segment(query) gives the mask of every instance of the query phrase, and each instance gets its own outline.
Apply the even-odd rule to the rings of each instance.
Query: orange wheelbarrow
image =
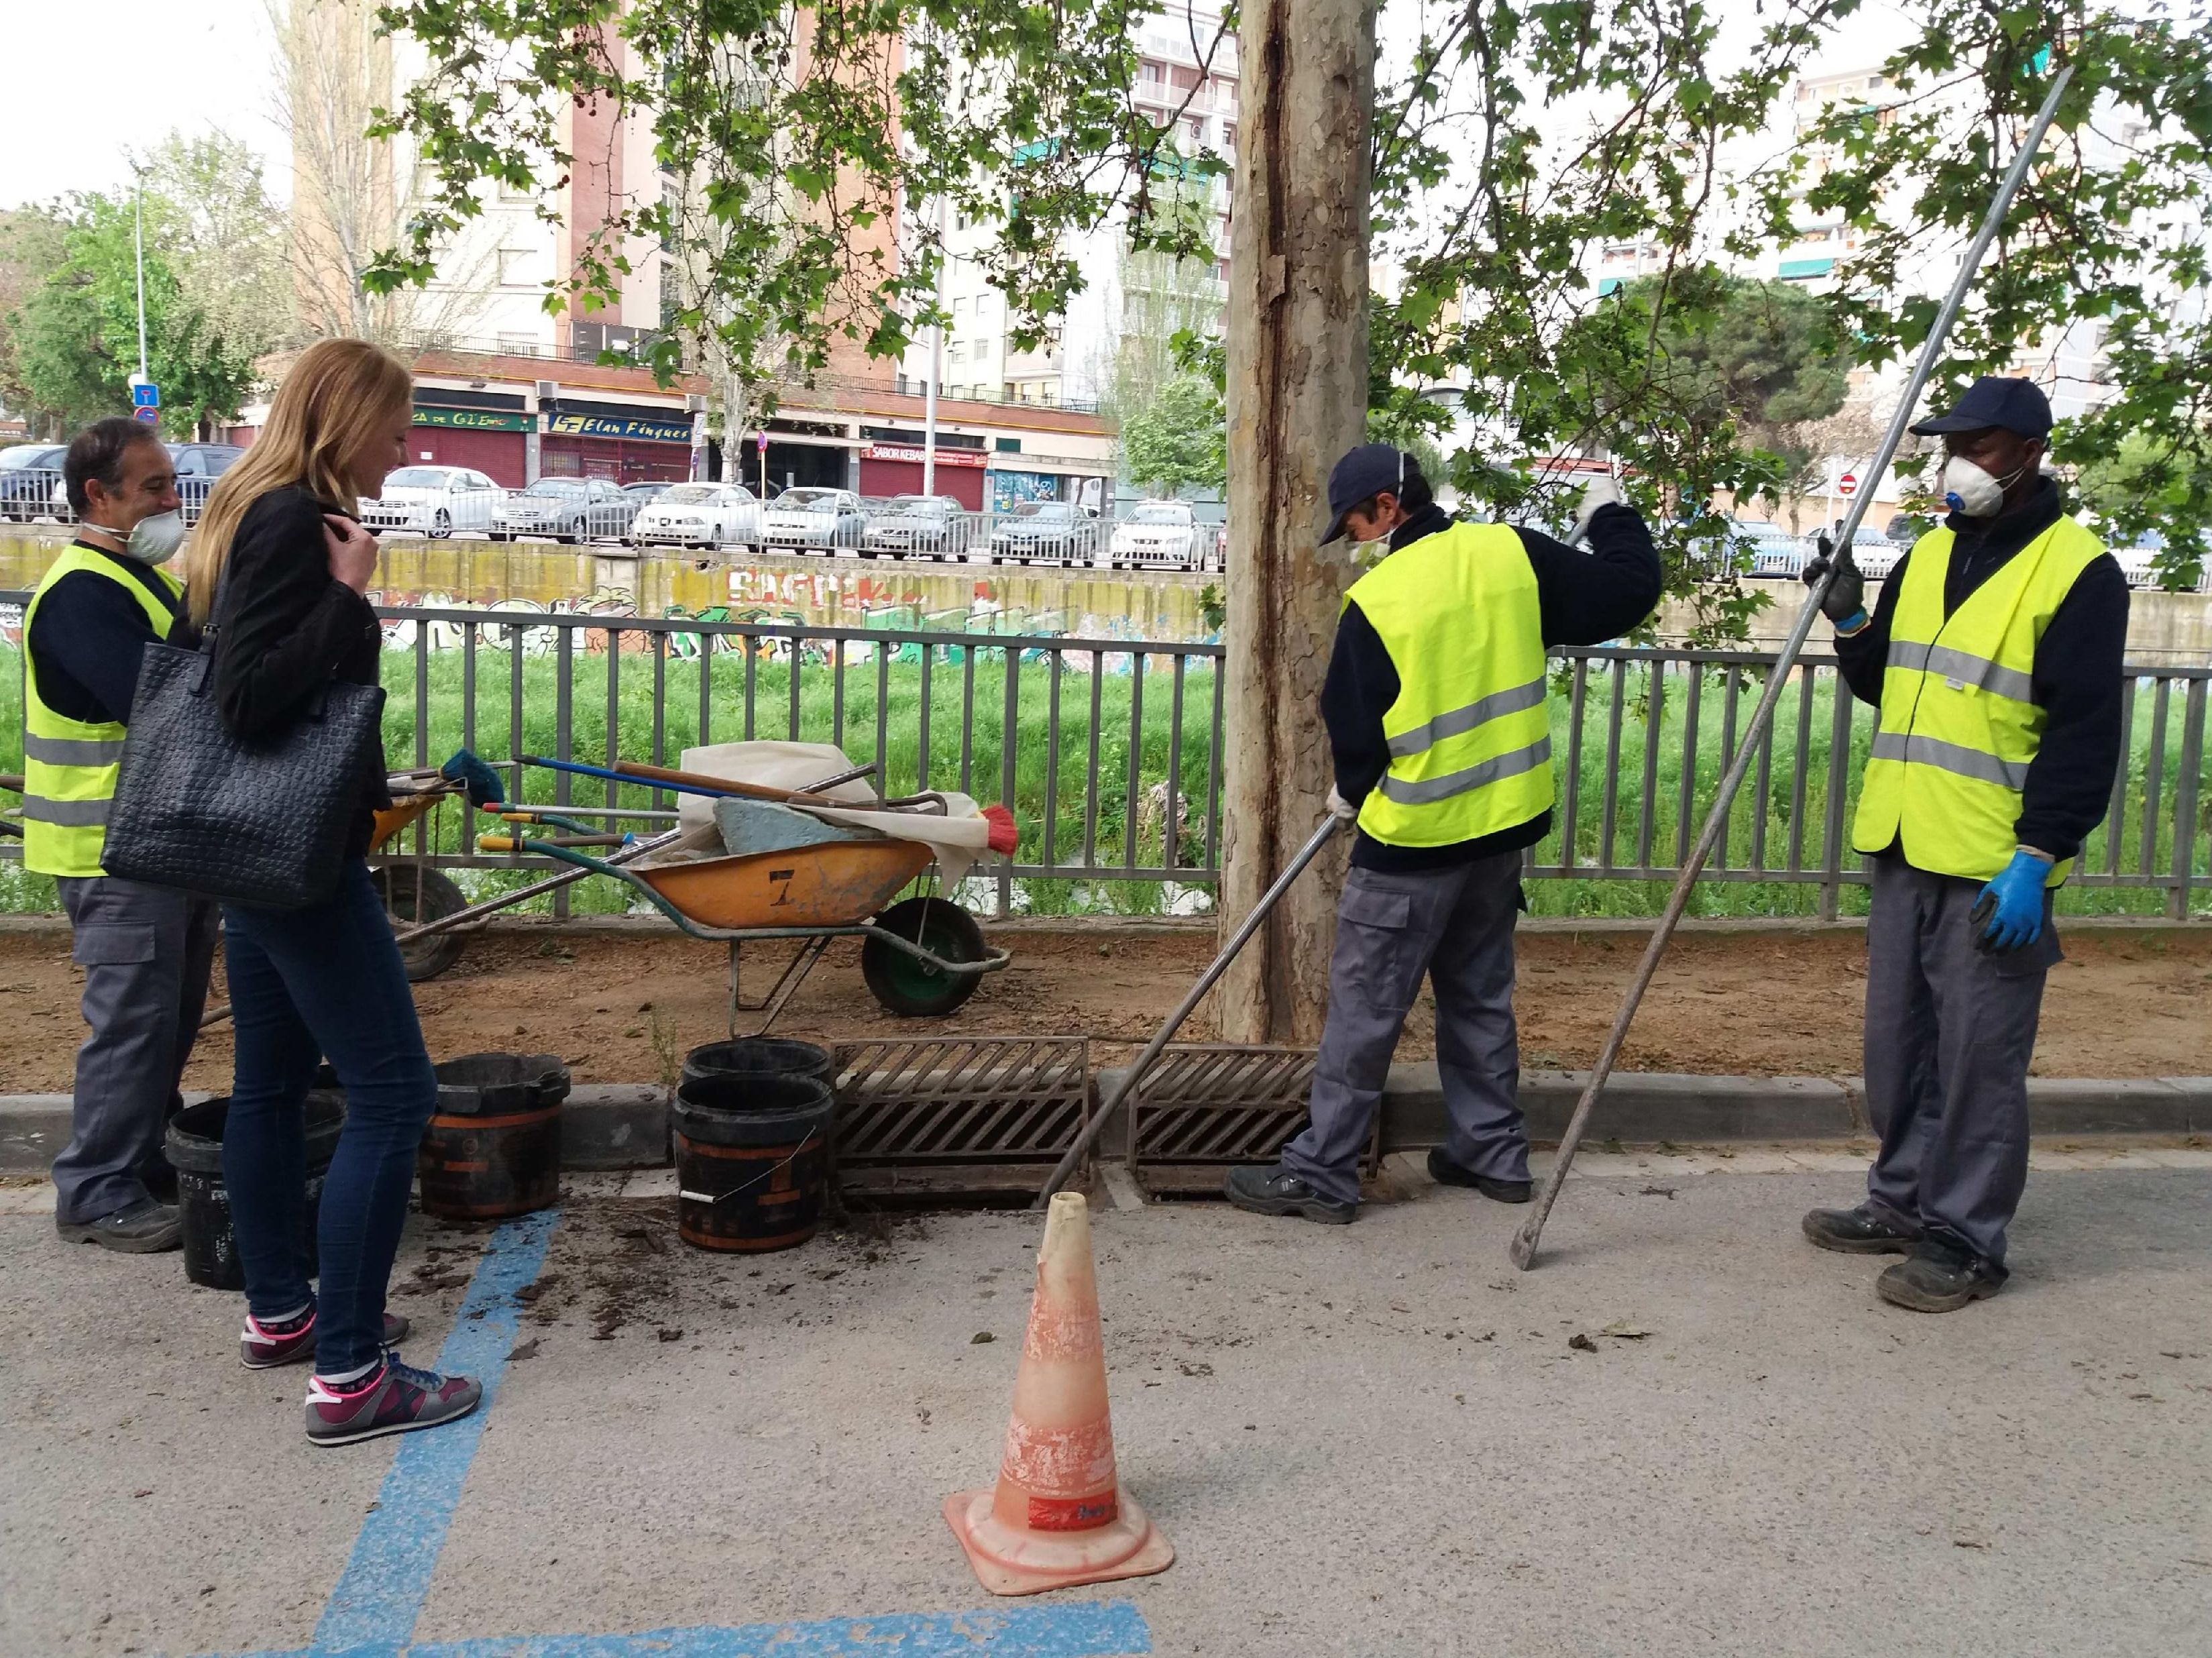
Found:
[[[763,1013],[756,1035],[767,1031],[833,939],[860,937],[864,981],[886,1011],[902,1017],[940,1017],[954,1011],[973,994],[983,975],[1004,969],[1011,952],[988,944],[975,918],[957,903],[939,896],[896,897],[933,860],[927,845],[899,840],[843,841],[641,867],[605,860],[560,842],[523,839],[514,847],[627,883],[688,936],[729,944],[729,1028],[734,1037],[739,1012]],[[738,962],[744,944],[797,940],[799,948],[765,998],[747,1003],[741,993]]]

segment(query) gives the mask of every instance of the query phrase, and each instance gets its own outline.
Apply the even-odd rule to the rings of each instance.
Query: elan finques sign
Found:
[[[689,416],[676,415],[662,418],[639,416],[619,418],[562,412],[550,416],[546,429],[552,434],[629,440],[690,443],[693,426]]]

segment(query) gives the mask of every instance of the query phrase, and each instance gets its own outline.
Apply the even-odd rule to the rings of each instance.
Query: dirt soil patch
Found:
[[[416,991],[434,1057],[489,1050],[558,1053],[581,1082],[647,1081],[668,1075],[685,1049],[723,1034],[727,975],[723,948],[672,936],[569,932],[550,937],[518,930],[475,937],[457,967]],[[1865,944],[1856,931],[1685,932],[1674,942],[1627,1043],[1623,1068],[1705,1073],[1845,1075],[1859,1071]],[[957,1014],[943,1021],[896,1019],[882,1011],[860,981],[856,944],[835,945],[778,1022],[777,1033],[816,1040],[946,1035],[1092,1035],[1105,1062],[1127,1056],[1170,1011],[1212,953],[1211,932],[1112,936],[1021,932],[1003,935],[1015,957]],[[2073,930],[2045,1000],[2036,1075],[2119,1078],[2205,1073],[2212,1065],[2212,930]],[[1525,931],[1519,942],[1518,1011],[1525,1066],[1582,1069],[1591,1061],[1645,942],[1642,932]],[[0,935],[0,1091],[65,1091],[70,1085],[81,977],[58,932]],[[205,1033],[187,1073],[186,1086],[219,1092],[228,1086],[232,1048],[227,1024]],[[1404,1060],[1432,1055],[1433,1010],[1425,992],[1399,1051]],[[765,946],[746,958],[748,995],[766,991],[778,963]],[[1193,1040],[1212,1035],[1212,1009],[1202,1006],[1185,1032]]]

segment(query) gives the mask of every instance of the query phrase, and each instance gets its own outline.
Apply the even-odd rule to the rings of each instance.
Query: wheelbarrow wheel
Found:
[[[453,882],[441,872],[405,861],[374,867],[372,872],[380,898],[395,930],[402,930],[453,914],[467,906],[468,900]],[[445,972],[462,956],[466,939],[459,931],[412,940],[399,946],[410,982],[424,982]]]
[[[872,935],[863,940],[861,967],[868,987],[884,1009],[898,1017],[941,1017],[957,1010],[974,993],[982,975],[949,973],[932,966]],[[877,917],[874,924],[951,963],[982,961],[988,952],[979,925],[965,908],[940,897],[912,897],[892,906]]]

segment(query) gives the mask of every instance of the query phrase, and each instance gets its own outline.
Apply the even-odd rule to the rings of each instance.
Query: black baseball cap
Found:
[[[1321,543],[1327,544],[1344,534],[1346,514],[1385,490],[1401,496],[1408,481],[1423,481],[1418,460],[1391,445],[1373,442],[1352,449],[1337,462],[1329,477],[1327,500],[1333,516]]]
[[[1951,410],[1910,427],[1914,435],[1929,436],[2002,428],[2029,439],[2047,437],[2053,424],[2049,400],[2040,388],[2027,379],[1983,376],[1972,385]]]

